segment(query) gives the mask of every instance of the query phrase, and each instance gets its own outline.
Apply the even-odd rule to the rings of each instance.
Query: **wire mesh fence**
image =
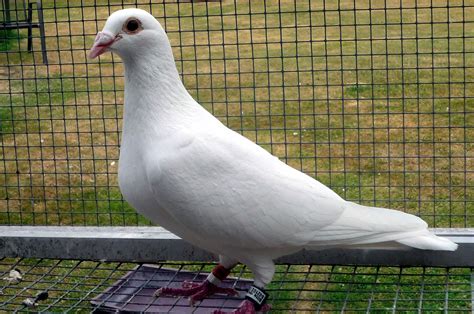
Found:
[[[179,70],[186,87],[201,104],[230,127],[248,137],[288,163],[325,183],[346,199],[366,204],[399,209],[419,215],[434,227],[474,227],[474,162],[473,149],[474,125],[474,0],[437,1],[346,0],[334,1],[227,1],[190,3],[161,1],[92,1],[42,0],[48,65],[42,63],[39,31],[33,30],[33,53],[27,52],[27,29],[1,30],[0,43],[0,223],[20,225],[145,225],[149,223],[123,201],[116,183],[123,96],[123,69],[120,61],[112,55],[103,55],[100,62],[86,60],[86,52],[111,12],[127,6],[136,6],[148,10],[162,23],[170,38]],[[13,1],[8,9],[12,20],[24,9]]]
[[[320,266],[278,265],[274,282],[268,288],[274,313],[303,312],[368,312],[372,311],[391,312],[441,312],[450,313],[461,312],[468,313],[471,308],[471,268],[394,267]],[[101,302],[97,302],[97,296],[130,272],[141,272],[143,265],[128,263],[115,263],[69,260],[31,259],[1,259],[0,264],[0,272],[8,274],[11,269],[21,270],[23,279],[18,283],[4,283],[0,295],[0,307],[8,312],[31,310],[22,303],[28,298],[32,299],[41,292],[48,292],[48,299],[39,302],[33,310],[40,312],[70,311],[79,312],[101,310],[105,303],[115,302],[116,307],[123,309],[130,304],[131,296],[125,293],[120,301],[113,299],[112,292],[104,293]],[[200,273],[209,272],[214,265],[207,263],[183,263],[176,262],[156,264],[156,269],[171,268],[176,274],[190,270]],[[235,277],[236,283],[250,275],[250,271],[243,266],[234,270],[231,275]],[[149,287],[143,284],[143,290],[137,290],[136,295],[144,294]],[[147,299],[145,304],[134,304],[146,308],[152,305]],[[166,285],[170,283],[160,283]]]

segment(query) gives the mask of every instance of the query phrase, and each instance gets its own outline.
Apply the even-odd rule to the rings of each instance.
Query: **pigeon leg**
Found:
[[[263,259],[257,260],[258,259],[251,261],[243,261],[252,271],[255,277],[254,284],[249,289],[244,301],[240,304],[238,308],[231,312],[233,314],[248,314],[263,313],[267,312],[271,309],[270,305],[266,303],[268,296],[264,289],[271,281],[275,271],[275,266],[272,260]],[[229,312],[217,310],[213,314],[224,314]]]
[[[219,264],[213,270],[205,281],[201,283],[183,282],[182,287],[180,288],[176,288],[162,287],[155,292],[155,297],[164,296],[176,296],[174,297],[182,296],[189,297],[190,303],[192,306],[196,302],[204,299],[214,294],[223,294],[231,296],[239,295],[235,289],[229,288],[224,288],[217,286],[229,275],[230,270]]]

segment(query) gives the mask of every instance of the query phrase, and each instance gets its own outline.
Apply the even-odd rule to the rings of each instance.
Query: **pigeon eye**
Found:
[[[140,21],[134,18],[130,18],[132,19],[127,20],[124,25],[124,31],[128,33],[134,33],[138,32],[141,28],[141,25]]]

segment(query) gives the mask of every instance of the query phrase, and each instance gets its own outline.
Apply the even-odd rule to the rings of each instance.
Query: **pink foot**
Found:
[[[237,314],[253,314],[257,313],[254,306],[252,302],[248,300],[244,300],[239,306],[237,309],[231,312],[227,312],[219,310],[214,311],[213,314],[230,314],[228,313]],[[260,310],[257,312],[264,313],[268,312],[271,308],[271,306],[267,304],[264,304]]]
[[[178,297],[180,296],[189,297],[190,305],[194,305],[196,301],[200,301],[212,295],[217,294],[223,294],[231,296],[235,296],[239,294],[235,289],[229,288],[222,288],[215,285],[206,280],[201,283],[196,283],[184,281],[182,284],[182,288],[173,288],[163,287],[157,290],[154,294],[156,297],[163,296],[171,296]]]

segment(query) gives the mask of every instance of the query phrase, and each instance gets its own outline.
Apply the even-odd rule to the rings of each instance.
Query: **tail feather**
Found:
[[[396,242],[412,247],[425,250],[435,250],[450,251],[454,251],[457,249],[458,245],[450,240],[445,238],[439,237],[433,234],[426,230],[426,232],[418,236],[409,238],[400,239],[396,241]]]
[[[418,217],[399,211],[381,208],[369,207],[349,202],[347,202],[347,206],[341,216],[334,222],[330,225],[314,233],[313,241],[311,241],[307,247],[311,248],[318,247],[344,247],[348,246],[353,247],[376,248],[393,248],[406,246],[425,250],[434,250],[453,251],[457,249],[457,244],[448,239],[436,236],[429,231],[427,223]]]

